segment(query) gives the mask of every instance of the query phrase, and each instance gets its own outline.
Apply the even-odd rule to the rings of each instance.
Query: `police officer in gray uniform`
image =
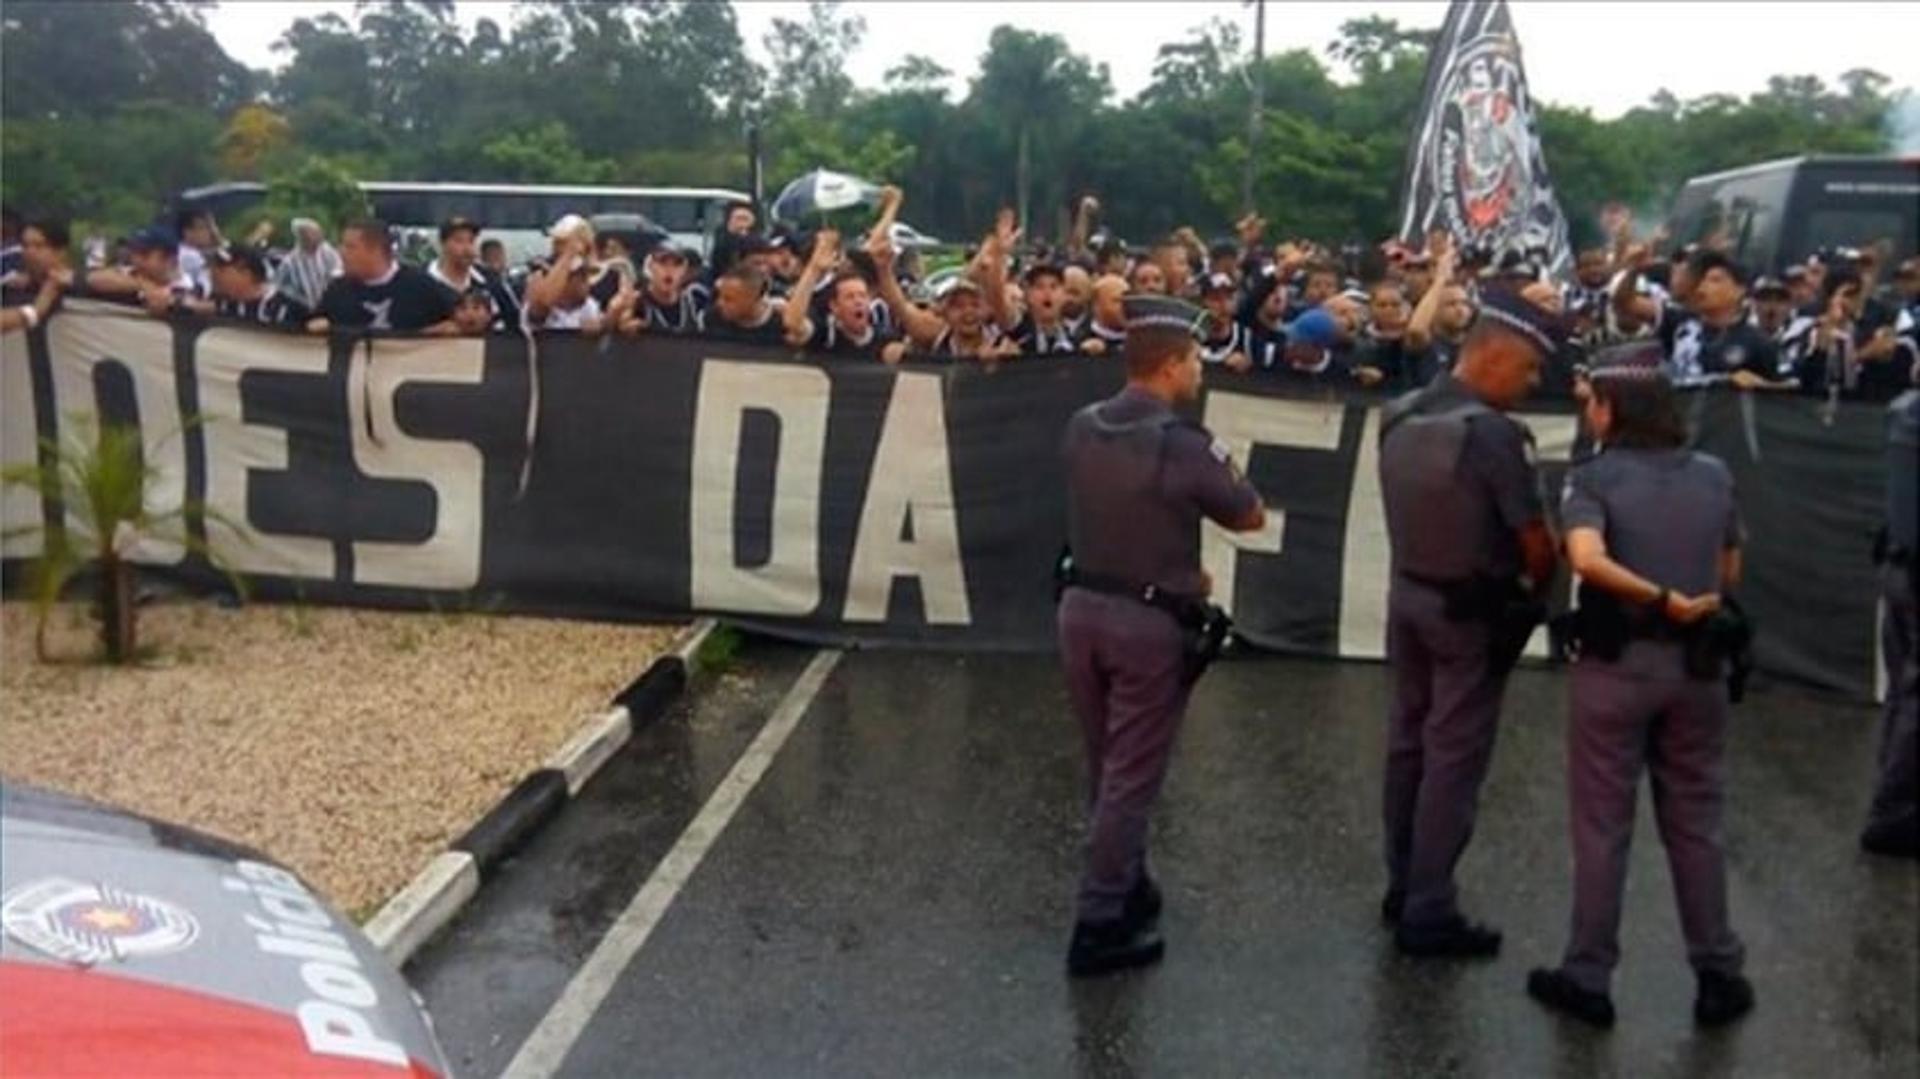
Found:
[[[1175,415],[1174,406],[1197,399],[1202,373],[1197,336],[1204,312],[1176,298],[1131,295],[1125,299],[1127,385],[1117,396],[1079,411],[1067,427],[1064,450],[1069,485],[1071,561],[1058,613],[1060,646],[1070,696],[1083,733],[1090,778],[1090,823],[1085,866],[1068,960],[1070,974],[1088,976],[1149,964],[1164,954],[1156,926],[1161,898],[1145,867],[1148,815],[1161,786],[1194,673],[1191,660],[1194,629],[1187,615],[1204,611],[1210,584],[1199,563],[1200,524],[1203,517],[1235,531],[1257,530],[1264,525],[1265,507],[1221,444],[1200,427]]]
[[[1512,612],[1533,607],[1553,577],[1556,561],[1527,428],[1505,414],[1538,384],[1541,366],[1565,341],[1559,318],[1509,291],[1489,291],[1451,373],[1390,404],[1383,414],[1380,471],[1392,555],[1387,648],[1393,687],[1383,797],[1389,886],[1381,908],[1403,953],[1419,956],[1488,956],[1498,953],[1500,933],[1466,919],[1458,909],[1452,873],[1472,833],[1479,791],[1491,757],[1505,679],[1533,627],[1530,620],[1515,626]]]
[[[1920,389],[1910,389],[1892,403],[1888,418],[1888,467],[1886,521],[1880,554],[1883,656],[1888,672],[1879,757],[1879,781],[1859,844],[1870,853],[1920,859],[1920,727],[1915,716],[1920,707],[1920,657],[1916,657],[1916,552],[1920,552],[1920,526],[1916,526],[1916,500],[1920,498]]]
[[[1753,990],[1742,974],[1744,947],[1730,925],[1721,827],[1724,798],[1724,750],[1729,708],[1724,655],[1715,650],[1716,613],[1739,577],[1741,532],[1731,475],[1721,461],[1686,449],[1687,432],[1658,352],[1648,348],[1594,369],[1584,417],[1601,451],[1569,475],[1562,510],[1569,562],[1581,580],[1568,732],[1570,823],[1575,877],[1571,936],[1560,966],[1531,972],[1528,993],[1549,1007],[1604,1028],[1615,1020],[1608,984],[1619,957],[1618,930],[1640,777],[1650,772],[1656,820],[1667,855],[1690,962],[1698,975],[1695,1020],[1706,1027],[1727,1024],[1752,1010]]]

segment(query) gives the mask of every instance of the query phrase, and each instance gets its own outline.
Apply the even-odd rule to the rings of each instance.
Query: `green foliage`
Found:
[[[477,164],[481,173],[473,179],[507,182],[550,184],[598,184],[611,182],[616,171],[612,161],[587,157],[574,143],[567,127],[559,121],[549,121],[531,129],[504,134],[480,147]]]
[[[148,460],[138,425],[110,423],[99,426],[78,415],[68,423],[69,437],[64,444],[53,438],[42,439],[39,463],[11,466],[0,474],[0,483],[27,488],[67,510],[62,527],[26,526],[7,535],[38,534],[42,551],[29,564],[28,581],[36,612],[35,652],[42,662],[50,658],[46,641],[47,622],[58,600],[77,575],[94,568],[101,576],[96,601],[100,616],[103,656],[118,664],[138,658],[128,556],[136,543],[161,539],[212,556],[207,547],[183,528],[186,506],[158,510],[150,504],[150,488],[159,473]],[[233,577],[235,591],[244,591],[243,581]]]
[[[276,188],[275,216],[310,210],[333,225],[350,212],[336,201],[294,204],[307,188],[338,189],[315,170],[380,179],[745,186],[747,124],[760,125],[770,186],[818,166],[898,183],[908,192],[905,219],[940,236],[974,238],[1003,204],[1023,208],[1031,235],[1059,235],[1080,195],[1098,193],[1111,228],[1139,243],[1186,223],[1215,234],[1240,213],[1240,172],[1251,159],[1257,207],[1284,232],[1335,241],[1382,235],[1390,230],[1433,31],[1374,16],[1348,20],[1325,49],[1270,53],[1253,72],[1240,26],[1216,18],[1159,47],[1151,84],[1131,101],[1114,102],[1108,73],[1062,37],[1000,25],[957,96],[948,71],[923,56],[901,56],[878,88],[856,88],[846,73],[866,34],[862,19],[832,0],[813,0],[802,17],[774,19],[765,70],[747,56],[733,5],[723,0],[524,1],[464,29],[445,0],[383,0],[291,23],[276,46],[286,65],[276,76],[248,71],[223,54],[204,27],[202,5],[158,0],[110,5],[14,0],[0,9],[1,177],[7,201],[120,230],[147,220],[174,190],[217,179],[267,175]],[[1776,75],[1759,94],[1681,100],[1663,91],[1617,120],[1548,104],[1538,113],[1548,162],[1577,240],[1592,241],[1598,206],[1616,198],[1654,217],[1684,178],[1710,170],[1806,152],[1880,152],[1895,86],[1885,75],[1856,69],[1831,86],[1812,76]],[[1265,112],[1256,132],[1248,129],[1256,74]]]
[[[331,235],[349,220],[369,214],[367,200],[357,185],[355,173],[344,163],[316,156],[307,156],[287,166],[267,179],[267,195],[259,206],[226,225],[226,231],[235,236],[244,236],[261,220],[271,221],[282,236],[286,236],[290,220],[295,217],[312,217]]]

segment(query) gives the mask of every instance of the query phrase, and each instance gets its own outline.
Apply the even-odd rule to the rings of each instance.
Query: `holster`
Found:
[[[1438,590],[1443,598],[1443,613],[1448,620],[1486,623],[1489,631],[1489,659],[1495,672],[1504,675],[1515,667],[1533,633],[1546,620],[1547,609],[1544,603],[1514,580],[1480,576],[1457,582],[1423,582]]]
[[[1183,630],[1182,686],[1192,686],[1221,654],[1232,629],[1232,620],[1225,610],[1203,599],[1165,591],[1153,585],[1146,585],[1078,570],[1069,551],[1063,550],[1054,569],[1056,604],[1068,587],[1078,587],[1101,593],[1121,596],[1167,612]]]
[[[1684,638],[1686,670],[1690,677],[1715,680],[1723,675],[1727,678],[1730,702],[1739,703],[1744,697],[1745,686],[1753,668],[1752,644],[1754,637],[1754,625],[1739,602],[1731,595],[1723,597],[1721,610],[1696,624]]]

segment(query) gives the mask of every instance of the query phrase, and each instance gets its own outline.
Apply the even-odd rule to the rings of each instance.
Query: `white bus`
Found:
[[[640,213],[672,235],[675,240],[706,255],[712,236],[722,223],[727,204],[752,201],[744,192],[717,188],[576,186],[368,181],[360,183],[375,215],[401,230],[436,238],[438,225],[450,216],[465,216],[482,224],[485,238],[501,239],[514,264],[546,251],[545,230],[564,214]],[[175,199],[176,208],[205,208],[227,222],[261,202],[267,193],[264,183],[228,182],[182,191]]]

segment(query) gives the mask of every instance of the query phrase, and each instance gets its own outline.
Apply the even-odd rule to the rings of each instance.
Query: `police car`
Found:
[[[256,853],[197,832],[8,782],[0,789],[0,1076],[332,1076],[429,1078],[451,1074],[425,1014],[402,977],[358,930],[290,871]]]

